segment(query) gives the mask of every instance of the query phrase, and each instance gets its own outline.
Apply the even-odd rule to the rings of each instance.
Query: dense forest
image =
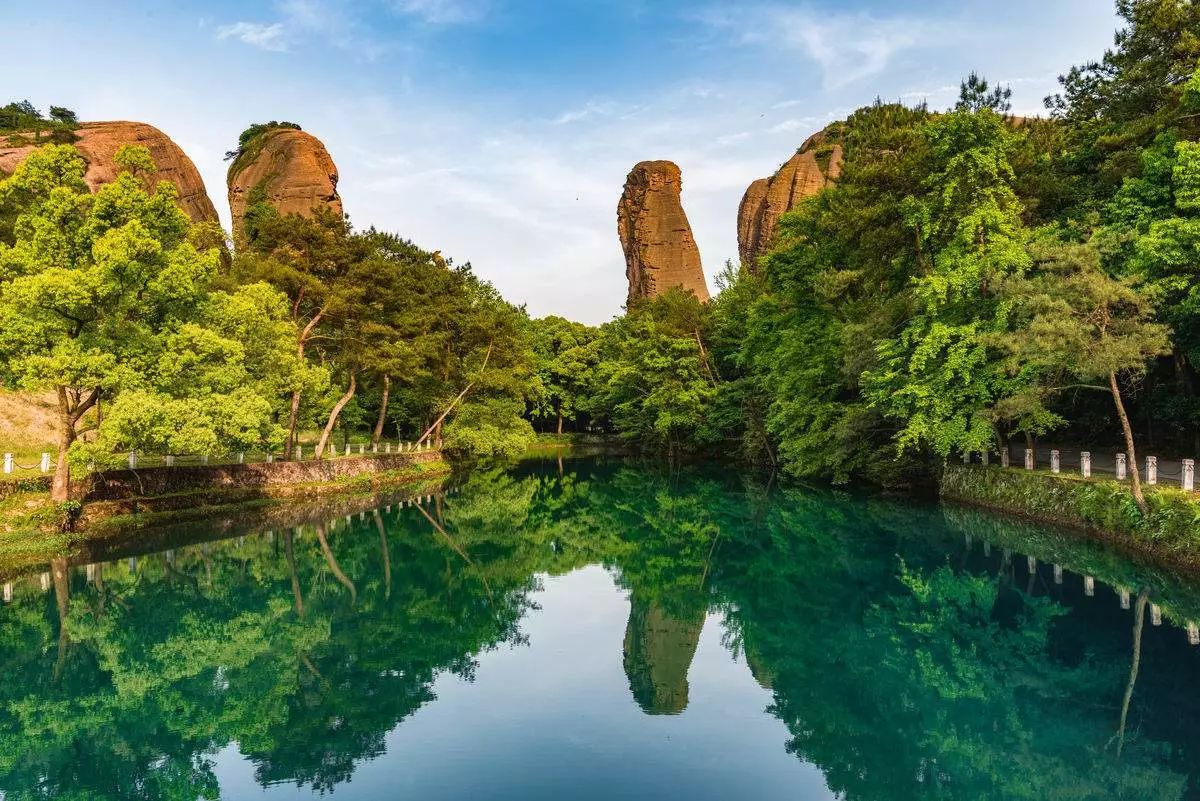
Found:
[[[951,454],[993,448],[1011,439],[1047,436],[1135,453],[1135,442],[1188,454],[1200,440],[1195,366],[1200,355],[1196,310],[1200,236],[1200,7],[1171,0],[1120,0],[1124,26],[1100,61],[1073,68],[1060,79],[1061,92],[1046,99],[1048,119],[1012,116],[1009,90],[972,73],[953,108],[940,110],[876,101],[825,131],[845,152],[839,180],[782,218],[772,250],[756,262],[726,269],[718,296],[706,306],[673,294],[644,303],[597,331],[550,318],[535,324],[545,398],[537,414],[556,418],[560,410],[664,452],[741,446],[743,455],[801,476],[906,483]],[[1136,470],[1132,490],[1141,503]]]
[[[145,148],[124,147],[118,179],[89,193],[80,155],[57,135],[0,182],[0,379],[10,387],[57,392],[62,430],[55,494],[64,500],[70,464],[103,464],[125,451],[216,454],[259,449],[291,454],[299,431],[319,431],[318,457],[350,431],[444,443],[451,452],[482,457],[520,453],[539,431],[615,434],[640,450],[660,454],[729,453],[800,476],[907,484],[950,455],[1045,436],[1129,452],[1135,499],[1140,500],[1135,444],[1190,453],[1200,442],[1200,401],[1195,397],[1200,334],[1196,313],[1200,232],[1200,8],[1173,0],[1118,0],[1124,25],[1101,60],[1068,70],[1043,119],[1012,116],[1009,90],[972,73],[953,108],[940,110],[876,101],[824,132],[845,151],[841,178],[781,219],[772,249],[754,263],[726,266],[710,304],[677,290],[638,303],[604,326],[591,327],[555,317],[534,320],[471,271],[390,232],[357,229],[341,214],[284,215],[252,196],[236,251],[215,224],[191,222],[177,206],[174,185],[147,181],[155,166]],[[26,101],[0,108],[0,131],[69,134],[76,115],[57,106],[46,117]],[[228,157],[237,161],[278,121],[248,127]]]

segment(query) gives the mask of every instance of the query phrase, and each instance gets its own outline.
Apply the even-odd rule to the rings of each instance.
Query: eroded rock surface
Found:
[[[87,163],[85,181],[94,192],[100,185],[112,181],[119,172],[114,157],[119,147],[126,144],[142,145],[147,148],[158,169],[156,180],[168,180],[178,188],[180,206],[195,221],[217,221],[216,210],[206,191],[200,174],[187,154],[162,131],[146,123],[125,121],[84,122],[76,131],[77,140],[73,143]],[[0,170],[9,174],[40,144],[24,144],[14,147],[0,144]]]
[[[743,197],[738,213],[738,232],[739,252],[742,262],[753,269],[757,267],[757,259],[771,247],[779,218],[807,197],[811,197],[837,178],[841,171],[842,145],[830,140],[824,131],[810,137],[792,157],[770,178],[757,180],[751,183]]]
[[[249,204],[262,199],[283,214],[297,213],[306,217],[319,207],[325,207],[340,215],[344,210],[337,190],[338,170],[322,142],[307,132],[290,128],[275,128],[261,133],[231,165],[228,176],[228,196],[236,241]]]
[[[628,175],[617,210],[618,232],[626,260],[629,302],[654,297],[671,287],[681,287],[692,292],[702,301],[707,301],[709,296],[698,249],[689,223],[681,203],[681,170],[671,161],[645,161],[636,165]]]

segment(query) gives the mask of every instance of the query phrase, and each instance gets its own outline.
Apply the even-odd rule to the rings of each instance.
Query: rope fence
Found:
[[[1088,479],[1094,475],[1111,476],[1120,481],[1129,479],[1129,461],[1126,453],[1118,452],[1113,454],[1080,450],[1071,450],[1041,446],[1031,449],[1011,442],[998,452],[971,452],[963,454],[963,463],[990,465],[998,456],[1000,467],[1022,467],[1028,470],[1048,468],[1051,473],[1073,473]],[[1147,485],[1166,485],[1179,487],[1187,491],[1195,491],[1195,459],[1164,459],[1150,454],[1141,459],[1138,466],[1141,479]]]
[[[122,457],[122,461],[131,469],[156,467],[193,466],[209,466],[258,463],[271,463],[277,460],[287,461],[287,457],[271,452],[260,452],[256,453],[245,451],[214,457],[208,454],[148,454],[138,451],[132,451]],[[424,442],[388,441],[369,445],[365,443],[345,444],[343,448],[330,447],[321,458],[332,458],[358,456],[370,455],[416,453],[441,450],[442,440]],[[14,453],[4,453],[2,475],[9,476],[25,472],[48,474],[54,469],[54,463],[51,452],[42,452],[38,461],[27,463],[18,460]],[[315,448],[296,445],[290,455],[290,461],[316,460]],[[97,466],[91,462],[87,467],[88,472],[94,472]]]

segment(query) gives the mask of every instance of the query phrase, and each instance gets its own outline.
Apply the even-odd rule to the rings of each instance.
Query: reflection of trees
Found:
[[[367,515],[361,522],[323,521],[267,536],[211,543],[106,566],[92,585],[65,570],[47,594],[23,591],[0,614],[0,786],[9,798],[208,798],[217,793],[211,754],[233,741],[255,767],[259,782],[297,782],[322,792],[350,779],[359,761],[383,752],[386,733],[433,698],[434,680],[446,672],[472,679],[479,652],[522,640],[518,627],[539,573],[561,574],[591,562],[607,565],[631,602],[622,655],[633,698],[647,713],[679,713],[688,703],[688,672],[706,613],[724,612],[727,642],[774,697],[769,710],[789,727],[788,749],[824,770],[830,787],[847,799],[1182,798],[1196,743],[1177,720],[1193,718],[1188,674],[1163,681],[1153,639],[1140,640],[1140,596],[1131,666],[1129,633],[1080,616],[1066,603],[1033,597],[1034,581],[1001,581],[961,553],[942,512],[828,493],[735,488],[712,476],[591,463],[561,470],[551,462],[543,469],[476,472],[444,506]]]

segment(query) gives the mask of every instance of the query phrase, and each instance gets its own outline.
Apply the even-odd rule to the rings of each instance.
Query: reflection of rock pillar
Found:
[[[704,620],[704,609],[699,610],[692,620],[679,619],[666,612],[657,603],[640,601],[635,595],[631,600],[631,609],[624,641],[624,667],[635,700],[647,714],[678,714],[686,708],[688,701],[688,687],[687,674],[697,647]]]

